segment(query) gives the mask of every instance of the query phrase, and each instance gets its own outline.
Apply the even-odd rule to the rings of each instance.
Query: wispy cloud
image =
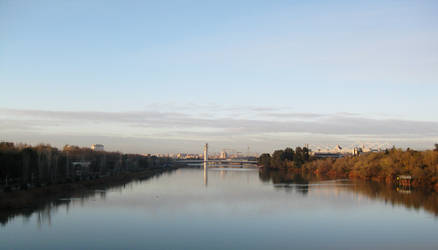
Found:
[[[188,112],[183,110],[179,112],[150,110],[130,112],[86,112],[9,109],[0,109],[0,125],[2,136],[12,135],[18,133],[69,136],[105,136],[129,138],[162,140],[195,141],[208,141],[226,142],[230,144],[257,141],[261,143],[271,138],[295,141],[303,141],[312,136],[346,138],[352,141],[375,139],[386,140],[411,141],[417,137],[418,142],[431,144],[438,135],[438,122],[395,119],[379,119],[359,114],[343,113],[327,114],[288,112],[281,108],[277,109],[258,107],[224,107],[217,106],[192,108]],[[219,115],[205,117],[200,114],[209,109]],[[233,113],[243,114],[237,116]]]

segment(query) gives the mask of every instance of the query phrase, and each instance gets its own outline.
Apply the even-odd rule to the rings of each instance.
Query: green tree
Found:
[[[287,147],[284,151],[284,156],[283,156],[285,160],[292,161],[294,160],[294,155],[295,153],[293,149],[289,147]]]
[[[260,156],[258,159],[258,164],[266,168],[270,168],[271,158],[270,154],[266,153],[265,153],[261,155]]]
[[[300,147],[296,147],[295,152],[294,163],[295,167],[301,167],[301,166],[305,161],[306,156],[305,155],[305,151]]]
[[[275,150],[272,156],[271,165],[274,168],[283,168],[285,165],[285,157],[284,150]]]

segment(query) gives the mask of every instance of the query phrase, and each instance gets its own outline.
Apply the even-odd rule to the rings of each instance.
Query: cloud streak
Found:
[[[358,114],[345,113],[325,114],[290,112],[283,109],[276,110],[271,108],[256,107],[224,108],[214,106],[212,116],[201,116],[205,109],[199,108],[200,112],[194,112],[193,108],[189,112],[161,111],[109,112],[56,111],[40,110],[8,109],[0,109],[0,128],[4,136],[20,132],[30,134],[97,136],[125,137],[141,139],[167,140],[194,141],[225,141],[232,144],[253,141],[258,141],[262,144],[264,140],[278,138],[295,140],[299,138],[303,141],[310,136],[335,137],[349,138],[352,140],[378,138],[389,140],[410,141],[414,138],[418,138],[418,141],[430,143],[438,136],[438,122],[395,119],[380,119]],[[430,137],[430,142],[426,140]]]

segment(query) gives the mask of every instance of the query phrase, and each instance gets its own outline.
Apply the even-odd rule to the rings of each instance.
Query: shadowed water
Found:
[[[106,190],[98,190],[92,195],[62,199],[47,205],[44,209],[30,214],[11,217],[0,228],[0,249],[436,249],[438,245],[436,234],[438,227],[438,195],[412,190],[397,190],[384,186],[352,183],[348,180],[330,181],[309,181],[300,176],[276,172],[260,172],[255,169],[209,169],[207,173],[202,169],[180,169],[148,180],[132,182],[127,185]]]

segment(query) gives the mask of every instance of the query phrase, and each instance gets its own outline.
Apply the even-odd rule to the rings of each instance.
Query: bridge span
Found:
[[[260,167],[257,165],[257,161],[242,160],[232,159],[233,160],[227,159],[211,159],[207,161],[201,160],[197,160],[185,159],[183,160],[178,160],[175,162],[182,163],[187,165],[196,166],[200,166],[204,165],[204,167],[217,167],[244,168],[253,168]]]
[[[251,168],[258,167],[257,163],[258,162],[254,160],[242,159],[209,159],[208,154],[208,143],[206,143],[204,147],[204,159],[179,159],[175,162],[179,163],[196,166],[198,165],[200,166],[204,165],[204,167],[237,167],[241,168],[244,167]]]
[[[242,159],[243,160],[237,159],[211,159],[207,161],[196,159],[178,159],[180,160],[176,160],[176,162],[183,163],[203,163],[205,162],[213,164],[219,163],[224,164],[257,164],[257,161],[254,161]]]

